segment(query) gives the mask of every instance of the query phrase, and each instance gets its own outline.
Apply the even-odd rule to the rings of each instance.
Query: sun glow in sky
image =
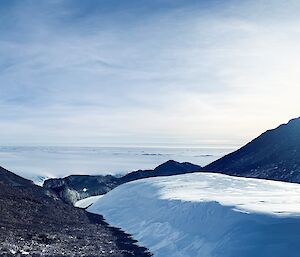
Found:
[[[26,1],[2,0],[0,4],[0,137],[2,145],[180,145],[214,146],[241,145],[265,131],[300,115],[300,1],[275,1],[159,0],[100,0]]]

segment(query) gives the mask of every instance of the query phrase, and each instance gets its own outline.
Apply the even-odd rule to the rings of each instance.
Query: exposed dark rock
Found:
[[[78,175],[72,175],[64,178],[53,179],[49,179],[45,181],[43,187],[54,191],[57,195],[59,197],[68,203],[73,203],[81,199],[94,195],[101,195],[106,193],[122,183],[119,178],[109,175],[104,176],[98,175],[100,176]]]
[[[122,177],[116,177],[109,175],[106,176],[72,175],[65,178],[49,179],[44,182],[44,187],[50,190],[53,190],[57,195],[59,197],[68,203],[74,203],[77,201],[85,198],[91,196],[104,194],[121,184],[139,179],[151,177],[163,176],[176,175],[190,172],[199,171],[203,168],[202,167],[187,162],[181,163],[171,160],[170,160],[160,165],[153,170],[140,170],[129,173]]]
[[[210,164],[204,168],[207,171],[213,171],[231,175],[234,175],[246,177],[253,177],[299,183],[300,181],[300,118],[298,118],[290,121],[286,124],[281,125],[275,129],[269,130],[264,133],[240,149]]]
[[[47,190],[32,184],[31,182],[20,177],[2,168],[0,170],[0,256],[86,256],[135,256],[142,257],[150,255],[145,248],[137,246],[135,241],[128,235],[116,228],[111,227],[103,220],[102,216],[88,213],[85,211],[64,203],[60,200],[56,200],[47,194]]]

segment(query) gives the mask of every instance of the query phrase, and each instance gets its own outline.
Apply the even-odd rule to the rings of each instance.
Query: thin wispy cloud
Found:
[[[109,145],[128,144],[132,145],[155,144],[189,144],[207,145],[224,144],[239,145],[268,128],[298,115],[300,104],[297,98],[300,92],[299,81],[300,19],[297,14],[300,8],[297,1],[191,1],[176,1],[159,0],[155,1],[2,1],[0,11],[0,116],[1,144],[48,144]]]

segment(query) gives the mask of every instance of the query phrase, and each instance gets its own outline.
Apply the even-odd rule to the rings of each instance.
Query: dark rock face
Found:
[[[248,177],[253,177],[299,183],[300,181],[300,118],[291,120],[288,124],[284,124],[275,129],[267,131],[240,149],[210,164],[204,168],[207,171],[214,171],[226,174]]]
[[[53,179],[49,179],[45,181],[43,187],[52,190],[62,199],[68,203],[73,203],[79,200],[90,196],[97,195],[101,195],[106,193],[122,183],[119,178],[110,175],[104,176],[100,176],[78,175],[72,175],[64,178]]]
[[[58,196],[66,202],[70,203],[74,203],[77,201],[85,198],[91,196],[104,194],[121,184],[139,179],[151,177],[163,176],[176,175],[190,172],[199,171],[203,168],[200,166],[185,162],[181,163],[171,160],[160,165],[153,170],[140,170],[129,173],[122,177],[118,178],[110,175],[104,176],[73,175],[65,178],[53,179],[46,180],[44,183],[44,187],[55,192]]]
[[[64,203],[61,200],[52,198],[45,189],[34,185],[29,181],[22,178],[2,168],[0,170],[0,256],[86,256],[140,256],[150,256],[145,248],[137,246],[135,241],[128,235],[118,229],[108,226],[100,215],[90,214],[85,211]]]

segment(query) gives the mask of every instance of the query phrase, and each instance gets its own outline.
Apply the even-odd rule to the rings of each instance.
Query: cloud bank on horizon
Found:
[[[300,105],[299,97],[300,93],[300,30],[300,1],[229,1],[141,0],[123,1],[115,0],[13,1],[3,0],[0,4],[0,140],[2,145],[16,144],[87,145],[239,145],[266,130],[299,115]]]

